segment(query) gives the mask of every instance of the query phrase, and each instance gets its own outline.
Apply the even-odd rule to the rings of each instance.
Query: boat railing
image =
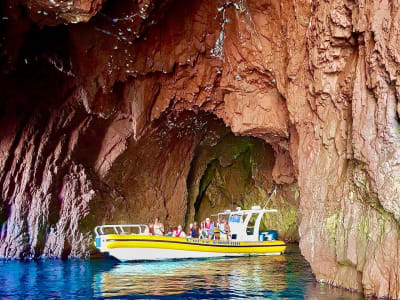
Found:
[[[106,225],[96,226],[94,230],[96,236],[104,235],[107,234],[111,234],[106,231],[111,230],[113,234],[132,234],[132,229],[136,229],[136,232],[133,234],[137,234],[142,235],[149,231],[148,225],[144,224],[129,224],[125,225]]]

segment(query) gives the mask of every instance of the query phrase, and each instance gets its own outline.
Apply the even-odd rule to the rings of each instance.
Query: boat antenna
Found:
[[[269,198],[263,208],[264,209],[266,208],[272,197],[272,196],[276,194],[277,185],[275,183],[272,191],[269,196]]]

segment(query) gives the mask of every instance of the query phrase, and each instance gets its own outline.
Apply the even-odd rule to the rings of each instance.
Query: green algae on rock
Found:
[[[274,153],[271,147],[260,139],[238,136],[228,133],[216,143],[212,144],[203,143],[198,146],[188,179],[188,209],[186,217],[186,225],[195,221],[201,221],[210,215],[226,209],[234,209],[238,206],[244,209],[249,208],[253,205],[265,205],[271,197],[268,207],[277,208],[278,212],[264,217],[261,229],[276,229],[281,238],[288,241],[298,241],[298,190],[296,184],[288,185],[275,185],[272,175],[272,171],[275,161]],[[271,195],[274,188],[278,189],[275,194]]]

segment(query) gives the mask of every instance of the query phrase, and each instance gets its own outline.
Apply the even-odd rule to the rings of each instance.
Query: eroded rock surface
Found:
[[[301,250],[319,280],[381,297],[400,298],[400,249],[399,244],[400,200],[399,105],[400,89],[400,4],[396,1],[276,1],[272,0],[208,1],[23,1],[7,0],[2,3],[1,35],[0,162],[0,256],[12,258],[47,256],[61,257],[90,255],[93,225],[108,222],[147,222],[151,216],[158,215],[169,225],[186,222],[195,217],[195,201],[199,193],[200,181],[210,160],[217,161],[218,175],[235,174],[247,182],[235,164],[248,161],[240,150],[237,156],[219,156],[214,147],[231,131],[237,136],[261,138],[265,143],[266,150],[252,171],[252,187],[261,187],[268,194],[274,184],[281,188],[274,204],[299,208],[299,233]],[[212,198],[231,184],[228,180],[217,180],[215,176],[206,197]],[[237,193],[228,188],[228,195],[266,199],[247,186]],[[208,147],[210,152],[203,159],[199,153]],[[186,184],[192,174],[194,185]],[[270,221],[279,225],[279,219]]]

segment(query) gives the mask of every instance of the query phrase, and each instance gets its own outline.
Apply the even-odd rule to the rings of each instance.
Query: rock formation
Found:
[[[276,185],[278,191],[273,201],[282,208],[283,215],[269,221],[293,239],[293,227],[299,222],[300,247],[318,280],[380,297],[400,298],[400,140],[399,126],[400,68],[400,5],[397,1],[329,0],[325,1],[221,0],[209,1],[158,0],[116,1],[88,0],[76,1],[50,0],[30,1],[6,0],[1,3],[0,146],[0,256],[7,258],[88,256],[92,250],[92,229],[97,223],[149,221],[150,216],[159,215],[169,225],[188,222],[202,215],[196,208],[212,209],[234,198],[235,203],[250,205],[249,197],[263,203]],[[243,185],[234,191],[231,180],[239,180]],[[228,138],[234,140],[231,153],[225,146]],[[293,221],[284,229],[289,216]],[[202,187],[202,182],[208,182],[206,191]]]

